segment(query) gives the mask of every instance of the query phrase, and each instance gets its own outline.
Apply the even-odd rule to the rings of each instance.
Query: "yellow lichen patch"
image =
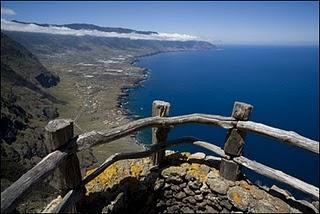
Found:
[[[251,185],[250,185],[245,181],[241,180],[243,181],[240,181],[239,186],[247,190],[251,190]]]
[[[232,199],[236,204],[241,205],[242,205],[242,200],[240,194],[236,192],[232,192],[230,196],[231,196]]]
[[[207,180],[207,172],[206,172],[202,169],[201,164],[195,163],[193,163],[189,165],[186,169],[187,170],[186,175],[189,176],[194,177],[200,181],[203,182]]]
[[[118,167],[116,163],[115,163],[111,165],[98,176],[87,184],[86,185],[86,186],[88,193],[94,191],[94,189],[100,189],[100,190],[113,185],[118,182],[118,175],[117,177],[118,171]],[[95,169],[91,169],[86,172],[86,176],[91,174],[91,173],[95,171]]]
[[[251,186],[251,188],[249,192],[251,193],[251,194],[255,199],[259,200],[263,199],[266,195],[266,192],[265,192],[257,187],[253,186]]]
[[[130,170],[130,174],[134,177],[139,177],[144,168],[144,166],[140,164],[135,164],[134,162],[131,166]]]

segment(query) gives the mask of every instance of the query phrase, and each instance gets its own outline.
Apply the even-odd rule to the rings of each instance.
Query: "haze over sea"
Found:
[[[128,104],[126,106],[132,113],[144,117],[151,116],[151,105],[153,100],[163,100],[171,103],[170,116],[192,113],[206,113],[231,116],[234,101],[241,101],[254,105],[251,120],[290,131],[294,131],[306,137],[319,141],[319,46],[263,46],[225,45],[216,50],[164,53],[139,59],[138,65],[150,69],[150,77],[138,88],[130,91]],[[249,133],[247,137],[244,152],[244,156],[285,172],[319,187],[319,156],[268,138]],[[170,131],[169,139],[185,136],[194,136],[206,141],[211,142],[223,148],[225,137],[227,131],[221,128],[202,125],[183,125]],[[272,184],[270,180],[246,170],[246,175],[260,181],[264,184]],[[138,139],[144,143],[150,143],[151,135],[150,130],[139,134]],[[191,145],[183,145],[173,149],[185,151],[206,151]]]

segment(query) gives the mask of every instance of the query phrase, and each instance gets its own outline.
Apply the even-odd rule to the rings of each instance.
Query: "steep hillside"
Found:
[[[53,103],[59,101],[44,89],[50,87],[57,85],[59,81],[59,77],[46,69],[37,59],[34,55],[18,43],[1,33],[1,163],[1,179],[5,178],[9,182],[13,181],[27,169],[39,161],[47,152],[44,142],[44,132],[42,124],[45,124],[48,120],[58,116],[56,109],[52,107]],[[6,186],[5,182],[1,182],[1,187]],[[12,164],[16,167],[11,168]]]
[[[85,36],[63,35],[44,33],[23,32],[11,31],[3,31],[8,35],[17,41],[24,45],[34,53],[39,54],[45,54],[50,55],[60,53],[75,51],[79,52],[102,51],[122,50],[123,51],[139,53],[152,53],[170,51],[195,50],[210,49],[216,47],[210,43],[201,41],[170,41],[148,40],[136,40],[125,38],[107,37]]]

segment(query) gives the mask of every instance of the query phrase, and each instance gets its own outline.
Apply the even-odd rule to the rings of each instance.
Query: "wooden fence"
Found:
[[[193,144],[205,148],[221,157],[220,170],[220,175],[225,178],[231,180],[237,180],[240,172],[240,166],[243,166],[257,173],[289,185],[296,189],[308,194],[319,201],[319,188],[291,176],[280,171],[248,159],[242,156],[245,139],[247,133],[252,132],[275,139],[293,146],[299,147],[313,153],[319,154],[319,142],[304,137],[292,131],[287,131],[250,121],[249,120],[253,106],[240,102],[235,102],[231,117],[205,114],[192,114],[180,116],[169,117],[170,104],[163,101],[153,101],[152,117],[137,120],[110,130],[102,131],[93,131],[74,137],[73,128],[73,123],[71,120],[61,119],[50,121],[46,127],[47,134],[47,138],[50,143],[50,147],[51,153],[45,157],[35,166],[23,175],[14,183],[1,193],[1,212],[9,212],[13,211],[24,195],[28,193],[31,187],[46,178],[55,171],[55,175],[58,179],[58,188],[63,199],[54,212],[76,212],[78,203],[84,198],[85,190],[85,185],[104,171],[109,166],[113,163],[120,160],[142,158],[151,156],[154,165],[161,165],[164,157],[164,153],[165,149],[171,146],[181,144]],[[107,143],[131,134],[145,128],[152,128],[152,145],[147,151],[136,152],[116,153],[109,158],[91,174],[82,179],[80,171],[78,158],[76,153],[100,144]],[[201,141],[193,137],[184,137],[173,140],[167,140],[168,131],[176,126],[189,123],[200,124],[207,124],[221,127],[228,130],[225,144],[223,149],[213,144]]]

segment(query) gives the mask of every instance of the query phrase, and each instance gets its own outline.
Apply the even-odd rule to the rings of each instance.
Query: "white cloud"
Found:
[[[7,8],[5,8],[1,7],[1,14],[4,15],[16,15],[16,12],[14,10]]]
[[[84,35],[102,37],[107,37],[126,38],[134,40],[153,40],[176,41],[181,41],[200,40],[200,38],[191,35],[174,33],[162,33],[146,35],[145,34],[129,33],[106,32],[95,30],[88,30],[84,29],[76,30],[65,27],[58,27],[54,26],[44,27],[38,25],[32,24],[26,24],[18,23],[10,21],[3,19],[1,19],[1,30],[14,31],[28,32],[41,33],[56,34],[63,35],[86,36]]]

